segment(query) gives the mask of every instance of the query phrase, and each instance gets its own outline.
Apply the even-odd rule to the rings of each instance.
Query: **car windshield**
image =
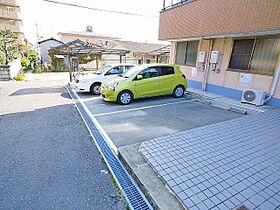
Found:
[[[122,76],[126,78],[130,78],[136,76],[141,69],[142,71],[143,67],[141,66],[136,66],[130,69],[124,74]]]
[[[106,66],[103,66],[95,72],[93,73],[96,74],[100,75],[106,72],[108,71],[106,70],[108,70],[113,66],[109,65],[104,65]]]

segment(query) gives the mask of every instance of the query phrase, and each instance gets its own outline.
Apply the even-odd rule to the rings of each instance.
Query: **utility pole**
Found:
[[[41,59],[40,51],[39,42],[40,36],[39,35],[38,24],[37,23],[35,24],[36,28],[36,50],[38,54],[38,58],[37,63],[38,61],[37,65],[40,61]]]

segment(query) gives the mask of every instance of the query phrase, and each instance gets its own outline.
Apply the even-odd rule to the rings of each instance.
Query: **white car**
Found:
[[[78,77],[75,81],[75,88],[79,91],[85,92],[89,92],[93,94],[98,95],[101,93],[101,86],[102,82],[109,78],[126,73],[128,70],[135,66],[134,64],[127,64],[123,64],[105,65],[92,74],[84,75]]]

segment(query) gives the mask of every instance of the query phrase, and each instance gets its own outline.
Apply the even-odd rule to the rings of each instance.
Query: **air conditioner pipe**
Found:
[[[272,86],[269,97],[266,99],[265,99],[264,103],[266,103],[272,99],[276,91],[277,86],[279,81],[280,73],[280,64],[279,62],[278,67],[276,73],[274,77],[273,83]]]

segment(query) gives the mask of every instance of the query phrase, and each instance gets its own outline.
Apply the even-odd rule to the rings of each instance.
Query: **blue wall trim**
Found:
[[[230,88],[219,86],[211,84],[207,84],[206,89],[207,92],[209,92],[220,95],[224,96],[238,100],[241,100],[242,92],[242,91]],[[201,89],[202,85],[202,82],[198,81],[190,80],[188,80],[188,87],[191,88]],[[272,98],[266,105],[267,105],[275,107],[280,107],[280,99],[276,98]]]
[[[201,89],[202,87],[202,83],[198,81],[191,80],[187,80],[188,82],[188,87],[191,88]]]

